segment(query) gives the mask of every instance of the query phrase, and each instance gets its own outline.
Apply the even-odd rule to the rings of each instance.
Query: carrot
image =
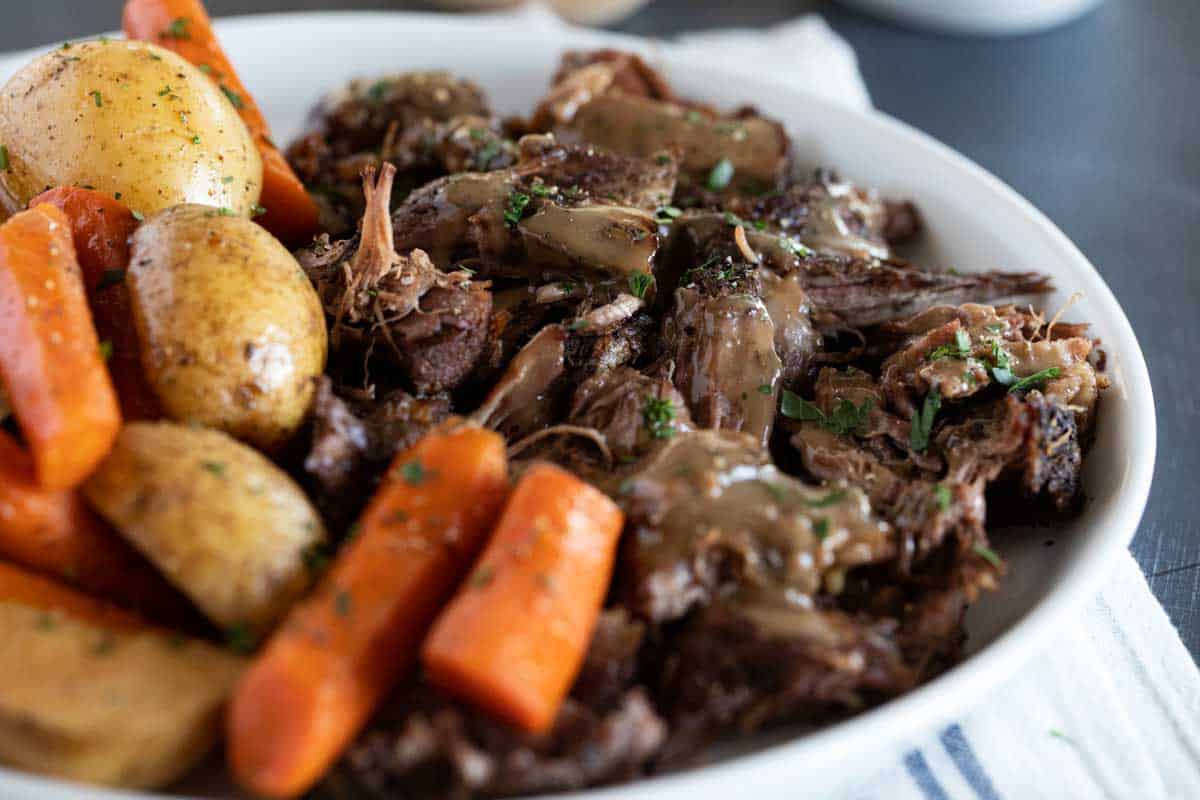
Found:
[[[152,42],[175,52],[211,76],[239,112],[255,140],[262,157],[264,172],[261,203],[266,210],[259,222],[286,245],[302,243],[317,231],[318,211],[316,205],[271,139],[269,127],[260,109],[240,80],[215,35],[210,18],[201,0],[126,0],[123,17],[123,30],[129,38]]]
[[[12,437],[0,429],[0,557],[35,571],[61,580],[89,593],[141,612],[162,623],[196,626],[199,615],[186,600],[139,554],[87,508],[75,490],[46,489],[36,484],[31,460]]]
[[[137,630],[149,627],[138,615],[76,591],[43,577],[25,571],[15,566],[0,561],[0,603],[12,602],[49,612],[59,612],[81,620],[120,630]]]
[[[384,482],[359,520],[354,538],[345,546],[312,595],[295,607],[245,674],[233,696],[228,725],[229,762],[236,780],[255,794],[271,797],[296,797],[312,785],[347,746],[377,704],[416,662],[420,642],[430,622],[468,568],[494,523],[508,489],[505,443],[496,433],[455,423],[432,433],[395,459]]]
[[[32,200],[30,206],[47,203],[61,209],[68,218],[96,329],[101,340],[110,342],[111,350],[108,367],[120,404],[123,417],[127,420],[154,420],[162,417],[161,408],[146,379],[140,358],[140,345],[133,321],[131,303],[124,277],[129,261],[128,241],[138,224],[132,212],[120,201],[104,193],[76,187],[60,187],[45,192]]]
[[[429,682],[482,708],[526,732],[540,733],[552,726],[561,703],[580,668],[608,587],[625,515],[604,493],[554,465],[536,464],[528,469],[513,491],[495,531],[470,577],[435,623],[422,650],[422,662]]]
[[[0,227],[0,375],[9,394],[12,409],[33,455],[38,483],[48,488],[67,488],[80,483],[109,451],[122,422],[113,386],[106,369],[86,299],[67,218],[59,209],[44,203],[12,217]]]

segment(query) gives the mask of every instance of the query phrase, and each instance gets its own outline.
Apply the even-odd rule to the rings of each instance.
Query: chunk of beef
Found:
[[[768,442],[774,422],[782,365],[775,349],[775,326],[761,297],[761,288],[756,271],[745,266],[720,266],[690,272],[687,285],[675,290],[674,309],[663,325],[664,356],[674,364],[674,382],[684,397],[698,427],[745,431],[763,446]]]
[[[418,399],[402,391],[393,391],[377,401],[366,395],[347,400],[336,395],[329,377],[321,376],[314,401],[312,444],[304,463],[318,507],[334,529],[343,529],[357,516],[373,489],[377,478],[396,454],[410,447],[436,425],[449,416],[451,404],[446,396]]]
[[[678,619],[696,606],[706,606],[719,596],[759,608],[789,607],[824,590],[837,593],[850,567],[894,558],[895,548],[889,526],[872,515],[865,495],[857,489],[817,489],[779,472],[753,438],[727,431],[678,432],[643,459],[620,481],[618,498],[627,511],[628,532],[624,542],[618,580],[627,604],[639,617],[658,623]]]
[[[573,425],[595,429],[602,435],[613,457],[621,463],[638,459],[659,442],[692,428],[691,418],[683,398],[668,379],[650,377],[627,366],[599,370],[579,385],[574,394],[568,422]]]

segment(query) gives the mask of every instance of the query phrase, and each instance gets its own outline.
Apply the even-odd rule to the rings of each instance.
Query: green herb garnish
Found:
[[[468,580],[469,585],[473,587],[480,588],[489,584],[494,577],[494,569],[488,565],[481,565],[473,571]]]
[[[215,461],[205,461],[201,463],[202,470],[203,469],[218,477],[224,477],[226,472],[226,466],[224,463]]]
[[[630,291],[634,296],[643,300],[648,290],[655,280],[653,275],[643,272],[637,271],[629,275],[628,281]]]
[[[136,210],[132,210],[131,214],[136,221],[144,221],[145,218],[143,213]]]
[[[767,383],[758,386],[757,389],[758,392],[763,395],[770,395],[774,393],[774,390],[771,384]]]
[[[531,199],[530,195],[514,190],[509,195],[503,215],[506,226],[510,228],[515,228],[519,223],[525,210]]]
[[[816,508],[823,508],[838,504],[846,498],[847,494],[846,490],[842,489],[835,489],[822,497],[814,499],[803,499],[806,505]]]
[[[92,96],[94,103],[96,107],[103,107],[103,100],[101,92],[98,90],[94,90],[89,94]]]
[[[669,438],[674,435],[674,428],[672,424],[676,415],[675,409],[672,402],[668,399],[661,399],[650,395],[645,398],[645,404],[643,408],[643,421],[652,438],[661,439]]]
[[[971,350],[971,338],[967,331],[961,328],[955,331],[955,343],[942,345],[933,349],[927,356],[927,360],[937,360],[945,358],[953,358],[964,359],[970,356]]]
[[[727,158],[721,158],[712,168],[707,179],[707,186],[710,191],[720,191],[728,187],[734,175],[735,169],[733,163]]]
[[[782,236],[778,238],[782,247],[793,255],[799,258],[808,258],[814,255],[814,251],[798,241],[786,236]]]
[[[786,417],[797,420],[817,422],[824,429],[839,436],[855,432],[861,432],[869,418],[869,414],[874,404],[871,398],[865,399],[861,407],[848,400],[843,400],[827,415],[815,404],[802,398],[790,390],[785,389],[782,394],[781,411]]]
[[[429,474],[419,460],[415,460],[404,463],[400,468],[400,474],[403,480],[410,485],[415,486],[423,484],[427,478]]]
[[[189,19],[185,17],[178,17],[170,22],[166,28],[160,34],[161,38],[171,38],[181,40],[186,40],[191,38],[190,33],[187,28],[190,23]]]
[[[218,214],[221,216],[232,217],[237,215],[232,208],[222,206],[218,210]]]
[[[681,216],[682,212],[679,208],[669,205],[665,205],[657,208],[655,213],[656,219],[660,222],[669,224],[673,220]]]
[[[823,541],[828,536],[830,524],[829,518],[823,517],[816,520],[812,523],[812,529],[814,534],[818,539]]]
[[[0,171],[8,171],[10,168],[9,152],[7,146],[3,145],[0,145]]]
[[[257,638],[246,623],[238,623],[226,629],[225,634],[226,645],[235,652],[244,655],[252,653],[257,645]]]
[[[952,494],[949,488],[943,485],[937,485],[934,489],[934,496],[940,510],[944,512],[950,509],[952,501]]]
[[[1009,387],[1009,393],[1015,393],[1030,390],[1036,388],[1047,381],[1058,377],[1061,373],[1060,368],[1055,366],[1040,371],[1019,380]]]
[[[937,390],[933,389],[925,397],[921,410],[915,413],[911,422],[910,439],[910,445],[914,451],[920,453],[926,450],[933,425],[934,419],[940,408],[941,398]]]
[[[112,341],[108,339],[104,339],[99,342],[99,354],[103,362],[107,362],[111,359],[113,352],[113,345]]]
[[[539,180],[531,186],[530,192],[535,196],[544,198],[550,196],[556,193],[557,189],[554,187],[549,186],[540,180]]]
[[[267,208],[257,203],[251,206],[251,218],[257,218],[262,216],[267,213]]]
[[[345,590],[339,590],[335,593],[334,602],[335,612],[342,617],[349,617],[351,610],[351,596],[349,592]]]
[[[331,560],[330,552],[327,546],[324,542],[317,541],[306,547],[302,553],[302,560],[306,569],[313,573],[319,573],[325,571]]]
[[[1000,568],[1003,562],[999,555],[993,550],[986,546],[978,543],[973,546],[973,552],[990,563],[993,567]]]
[[[222,84],[219,88],[222,92],[236,109],[240,110],[244,108],[245,104],[243,98],[236,92]]]

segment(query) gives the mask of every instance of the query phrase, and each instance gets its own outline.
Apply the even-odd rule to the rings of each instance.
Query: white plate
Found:
[[[844,176],[917,202],[928,224],[926,260],[963,269],[1035,269],[1052,276],[1060,291],[1043,302],[1053,310],[1074,290],[1085,296],[1067,316],[1092,322],[1108,353],[1113,386],[1103,399],[1097,440],[1085,465],[1084,490],[1089,499],[1082,514],[1067,526],[1002,539],[996,544],[1012,568],[1000,591],[985,596],[968,616],[970,658],[934,681],[890,703],[814,733],[738,743],[739,753],[707,767],[585,794],[590,798],[636,798],[640,800],[693,800],[751,794],[761,800],[822,795],[848,778],[865,778],[905,737],[942,723],[974,704],[1029,659],[1058,627],[1073,624],[1072,613],[1097,592],[1114,557],[1125,548],[1135,532],[1147,498],[1155,454],[1155,415],[1147,369],[1132,329],[1110,290],[1079,250],[1035,208],[986,172],[932,139],[883,114],[854,111],[775,85],[765,73],[761,80],[733,79],[699,63],[674,58],[668,48],[641,40],[582,31],[550,36],[514,22],[413,14],[350,13],[259,16],[221,22],[220,36],[246,83],[265,110],[281,143],[296,134],[316,98],[350,78],[406,69],[445,67],[482,84],[500,113],[527,112],[545,88],[561,51],[571,47],[619,46],[647,52],[681,93],[729,107],[751,102],[787,124],[803,162],[835,166]],[[57,800],[130,798],[132,794],[87,789],[0,770],[0,797]],[[222,794],[214,775],[200,775],[183,792]],[[32,56],[25,53],[0,59],[0,81]],[[1058,541],[1054,548],[1042,545],[1049,534]]]

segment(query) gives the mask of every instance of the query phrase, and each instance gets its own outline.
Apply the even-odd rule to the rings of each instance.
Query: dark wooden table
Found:
[[[876,105],[965,153],[1017,189],[1050,216],[1097,265],[1129,314],[1148,359],[1158,406],[1158,464],[1149,505],[1132,550],[1193,655],[1200,658],[1200,502],[1200,267],[1189,266],[1200,248],[1200,8],[1197,0],[1109,0],[1093,15],[1057,31],[1018,39],[962,39],[903,30],[824,2],[797,0],[659,0],[618,27],[643,35],[668,35],[687,29],[769,25],[815,7],[854,45]],[[118,27],[120,0],[0,0],[0,50],[31,46]],[[420,4],[390,0],[339,3],[326,0],[208,0],[214,15],[336,8],[412,8]]]

